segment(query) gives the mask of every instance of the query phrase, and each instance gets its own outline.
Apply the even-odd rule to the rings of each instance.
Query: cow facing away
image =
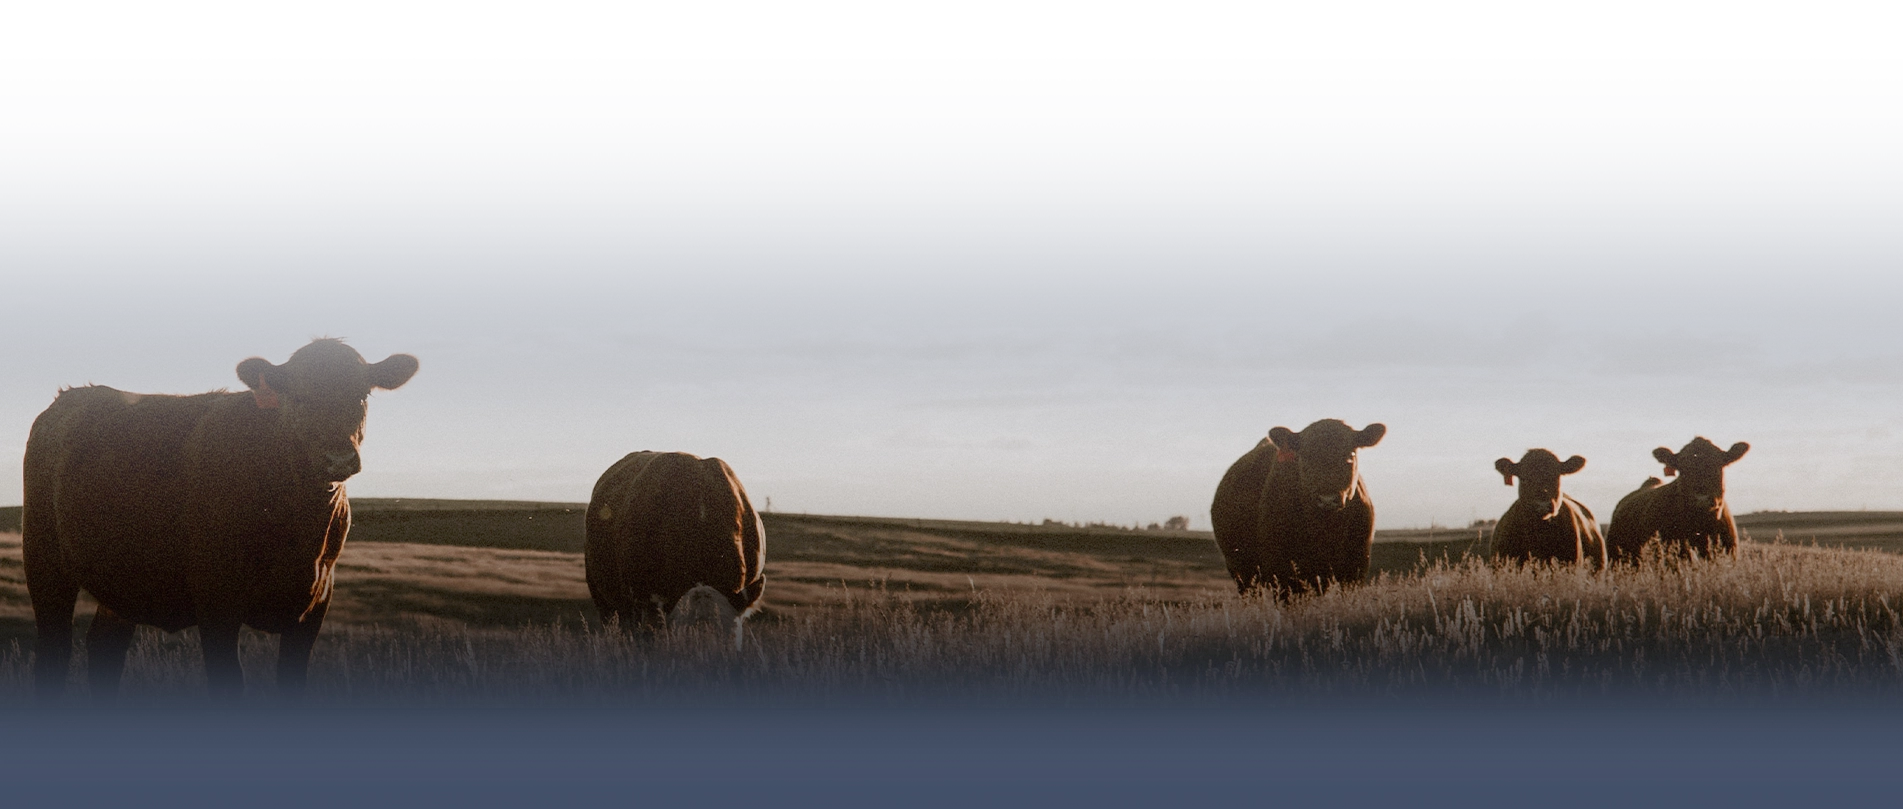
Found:
[[[1749,449],[1747,442],[1736,443],[1724,451],[1702,436],[1695,438],[1676,454],[1664,446],[1654,450],[1653,456],[1665,466],[1665,475],[1678,477],[1668,484],[1653,476],[1617,503],[1607,534],[1610,557],[1614,560],[1636,560],[1646,543],[1657,537],[1666,548],[1682,553],[1731,554],[1737,548],[1737,530],[1724,494],[1723,469],[1743,457]]]
[[[25,455],[24,566],[37,628],[35,659],[36,688],[43,697],[62,692],[69,663],[77,594],[83,588],[99,602],[87,636],[90,684],[96,697],[115,695],[136,625],[153,625],[170,632],[199,626],[208,684],[214,695],[232,697],[244,689],[237,644],[241,625],[280,635],[278,682],[281,693],[295,694],[303,688],[311,649],[330,602],[334,567],[350,525],[343,481],[358,472],[367,398],[372,389],[397,389],[418,370],[416,358],[400,353],[372,365],[339,340],[320,339],[298,350],[281,366],[257,357],[241,361],[236,372],[250,392],[144,396],[97,385],[64,390],[32,426]]]
[[[1240,593],[1266,588],[1282,594],[1321,590],[1330,581],[1359,582],[1369,569],[1375,510],[1358,471],[1358,450],[1376,445],[1385,434],[1386,426],[1376,423],[1357,431],[1337,419],[1316,421],[1298,433],[1279,426],[1231,466],[1220,482],[1211,508],[1213,534]]]
[[[1498,458],[1494,467],[1504,478],[1506,485],[1513,485],[1518,478],[1518,497],[1498,521],[1493,536],[1492,556],[1497,560],[1579,562],[1601,569],[1606,563],[1605,544],[1593,514],[1582,504],[1561,492],[1561,477],[1579,472],[1587,461],[1577,454],[1562,462],[1555,454],[1545,449],[1530,449],[1517,464],[1509,458]]]
[[[765,530],[738,479],[725,461],[679,453],[635,452],[626,456],[603,473],[594,489],[586,517],[585,572],[590,592],[604,623],[617,623],[625,629],[665,627],[668,619],[706,612],[731,625],[737,645],[741,643],[743,620],[752,613],[764,589]]]

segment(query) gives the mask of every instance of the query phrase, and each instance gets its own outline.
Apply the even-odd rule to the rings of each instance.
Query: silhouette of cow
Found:
[[[1578,472],[1585,466],[1586,458],[1576,455],[1563,462],[1547,449],[1529,449],[1518,463],[1504,457],[1495,461],[1495,467],[1509,486],[1518,478],[1518,498],[1498,521],[1493,534],[1492,553],[1495,560],[1585,562],[1598,569],[1606,564],[1605,544],[1593,514],[1582,504],[1561,492],[1561,477]]]
[[[732,626],[737,644],[741,643],[743,620],[753,612],[764,588],[765,538],[762,524],[733,470],[719,458],[702,459],[686,453],[633,452],[603,473],[594,489],[586,517],[585,570],[589,590],[604,623],[615,622],[625,629],[663,627],[669,615],[699,611],[693,606],[717,597],[723,604],[703,604]]]
[[[91,690],[103,700],[115,696],[136,625],[153,625],[170,632],[198,626],[209,687],[215,696],[234,697],[244,689],[237,648],[240,625],[281,635],[277,685],[284,694],[297,694],[304,685],[309,657],[332,595],[333,570],[350,525],[343,481],[358,472],[367,398],[372,389],[397,389],[418,370],[416,358],[400,353],[372,365],[338,339],[319,339],[295,352],[282,366],[254,356],[237,365],[237,375],[251,392],[145,396],[96,385],[63,390],[33,424],[25,453],[24,570],[36,622],[35,689],[45,697],[62,692],[69,663],[77,593],[83,589],[99,601],[87,637]]]
[[[1213,534],[1240,593],[1266,588],[1282,595],[1321,589],[1330,581],[1357,582],[1366,577],[1370,562],[1375,511],[1357,467],[1358,450],[1378,444],[1387,428],[1378,422],[1358,431],[1338,420],[1325,419],[1311,424],[1298,434],[1279,426],[1231,466],[1219,484],[1211,508]]]
[[[1724,494],[1723,468],[1742,458],[1750,448],[1746,442],[1737,442],[1728,450],[1722,450],[1704,437],[1696,437],[1676,454],[1665,447],[1654,449],[1653,456],[1665,466],[1665,476],[1679,476],[1673,483],[1662,483],[1658,477],[1648,478],[1639,489],[1622,498],[1616,506],[1606,536],[1612,560],[1635,560],[1646,543],[1657,537],[1666,548],[1683,553],[1734,553],[1737,546],[1737,530]]]

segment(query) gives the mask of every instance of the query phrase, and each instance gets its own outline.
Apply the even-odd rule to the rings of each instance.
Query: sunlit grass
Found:
[[[1903,678],[1903,557],[1874,552],[1747,544],[1736,559],[1658,560],[1600,575],[1544,565],[1501,568],[1468,558],[1284,603],[1214,592],[1195,599],[1158,599],[1140,589],[1097,600],[978,590],[969,609],[943,609],[871,588],[842,588],[831,602],[752,621],[744,651],[714,628],[639,639],[577,622],[504,629],[351,626],[324,633],[312,665],[311,699],[346,703],[667,702],[740,699],[790,703],[905,702],[914,700],[1162,703],[1253,698],[1380,700],[1445,695],[1520,703],[1638,696],[1697,702],[1896,693]],[[190,698],[202,688],[202,673],[191,634],[142,633],[129,662],[125,690],[130,699]],[[267,696],[275,643],[265,635],[248,635],[244,658],[258,698]],[[29,692],[26,655],[17,647],[0,656],[0,690],[24,700]]]

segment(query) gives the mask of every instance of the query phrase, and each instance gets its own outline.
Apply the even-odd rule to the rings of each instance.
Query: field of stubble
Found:
[[[778,515],[769,522],[769,607],[749,623],[743,650],[713,629],[635,640],[595,625],[575,551],[379,541],[374,517],[342,557],[333,611],[312,662],[311,700],[353,704],[646,703],[751,700],[781,704],[891,703],[1188,704],[1253,699],[1316,701],[1445,697],[1524,705],[1641,697],[1713,705],[1799,698],[1858,699],[1903,691],[1903,556],[1875,550],[1749,541],[1734,560],[1657,559],[1607,575],[1554,567],[1498,568],[1478,560],[1474,540],[1379,543],[1374,581],[1287,603],[1235,597],[1207,535],[905,520]],[[132,700],[192,699],[203,687],[195,636],[143,629],[128,665],[125,690]],[[28,700],[31,627],[19,565],[18,534],[0,536],[0,699]],[[249,633],[243,651],[253,699],[269,699],[274,638]]]

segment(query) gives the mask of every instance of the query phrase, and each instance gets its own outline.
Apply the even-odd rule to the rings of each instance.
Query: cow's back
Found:
[[[191,435],[210,410],[214,395],[184,396],[138,395],[97,386],[64,390],[33,425],[25,460],[27,524],[23,539],[37,563],[54,563],[74,582],[130,619],[171,628],[190,624],[191,601],[184,582],[187,564],[180,522],[187,478],[186,455]]]
[[[1664,520],[1663,510],[1672,484],[1662,484],[1658,478],[1652,477],[1643,482],[1639,488],[1623,497],[1615,506],[1606,536],[1609,558],[1636,558],[1645,544],[1661,531]]]
[[[1596,518],[1586,506],[1569,496],[1561,495],[1565,506],[1580,540],[1581,561],[1590,563],[1600,568],[1605,567],[1610,557],[1608,544]]]
[[[726,592],[737,592],[743,585],[745,566],[740,542],[741,514],[736,495],[718,466],[676,453],[654,458],[633,481],[616,526],[630,579],[645,580],[668,590],[678,585],[682,595],[698,583]]]
[[[1219,483],[1211,507],[1212,533],[1232,577],[1238,581],[1239,588],[1245,589],[1261,575],[1261,568],[1267,561],[1261,535],[1261,502],[1265,485],[1273,467],[1276,448],[1265,438],[1231,465]]]
[[[603,474],[592,497],[587,518],[585,561],[590,590],[602,612],[633,611],[645,616],[670,606],[698,584],[720,590],[740,613],[753,606],[763,588],[764,537],[759,520],[733,471],[719,458],[700,459],[685,453],[631,453]]]
[[[1679,481],[1660,484],[1657,478],[1648,478],[1641,488],[1629,494],[1617,504],[1605,538],[1611,558],[1635,559],[1655,536],[1665,545],[1681,551],[1694,549],[1704,553],[1718,551],[1729,553],[1737,549],[1737,529],[1727,504],[1722,504],[1714,511],[1696,509],[1678,489]]]

